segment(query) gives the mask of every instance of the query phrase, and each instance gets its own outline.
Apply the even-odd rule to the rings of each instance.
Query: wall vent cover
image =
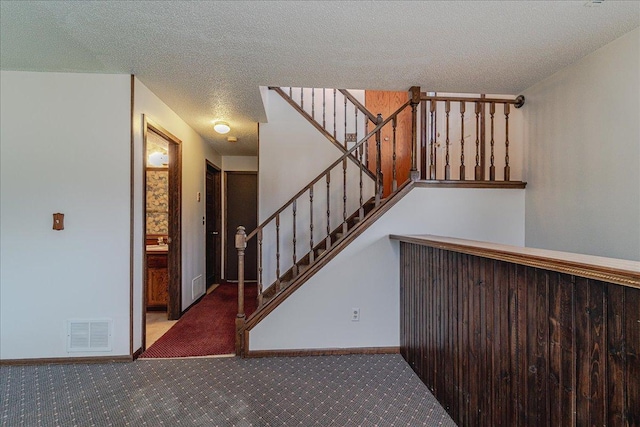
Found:
[[[203,275],[199,275],[193,279],[192,282],[192,300],[194,300],[198,298],[203,295],[204,295],[205,291],[204,281],[203,279]]]
[[[72,319],[67,321],[67,352],[106,352],[112,350],[112,319]]]

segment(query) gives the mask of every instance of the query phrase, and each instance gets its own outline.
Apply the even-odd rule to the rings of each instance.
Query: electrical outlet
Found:
[[[352,308],[352,315],[351,320],[354,321],[359,321],[360,317],[360,309],[358,308]]]

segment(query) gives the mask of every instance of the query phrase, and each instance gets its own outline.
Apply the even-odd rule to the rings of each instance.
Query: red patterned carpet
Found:
[[[231,354],[235,352],[235,319],[237,312],[237,284],[222,284],[185,313],[177,323],[142,354],[140,358],[167,358]],[[245,310],[247,317],[256,310],[257,287],[253,284],[245,286]]]

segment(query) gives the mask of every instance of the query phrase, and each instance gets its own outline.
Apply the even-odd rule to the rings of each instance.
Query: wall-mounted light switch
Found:
[[[60,213],[54,213],[53,216],[53,230],[64,230],[64,214]]]

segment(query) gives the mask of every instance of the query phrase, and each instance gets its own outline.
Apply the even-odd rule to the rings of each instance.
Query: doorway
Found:
[[[222,229],[221,210],[221,171],[210,162],[206,160],[206,174],[205,197],[206,195],[205,223],[206,261],[205,265],[206,277],[206,288],[209,289],[212,285],[220,283],[221,277],[221,237],[220,233]]]
[[[257,187],[257,172],[226,172],[225,177],[226,186],[225,199],[226,214],[225,219],[226,224],[225,229],[225,281],[238,281],[237,249],[235,247],[235,237],[238,225],[245,226],[247,234],[254,230],[257,226],[257,202],[258,198]],[[249,240],[245,253],[245,281],[257,281],[257,238]]]
[[[182,314],[181,227],[181,141],[156,123],[144,116],[143,138],[144,200],[145,255],[143,259],[143,310],[144,316],[142,339],[143,349],[148,347],[147,339],[148,329],[147,321],[154,317],[154,313],[162,312],[166,320],[178,320]]]
[[[406,109],[398,115],[396,133],[396,174],[398,187],[409,178],[411,164],[411,147],[412,117],[410,109]],[[374,114],[380,113],[385,119],[406,102],[409,94],[405,91],[396,92],[386,91],[374,91],[366,90],[365,95],[365,107]],[[381,133],[381,170],[384,178],[383,197],[387,196],[392,192],[393,158],[392,134],[393,130],[392,125],[382,127]],[[368,167],[372,173],[376,174],[376,149],[375,138],[371,138],[368,147]],[[368,122],[367,133],[376,126]]]

